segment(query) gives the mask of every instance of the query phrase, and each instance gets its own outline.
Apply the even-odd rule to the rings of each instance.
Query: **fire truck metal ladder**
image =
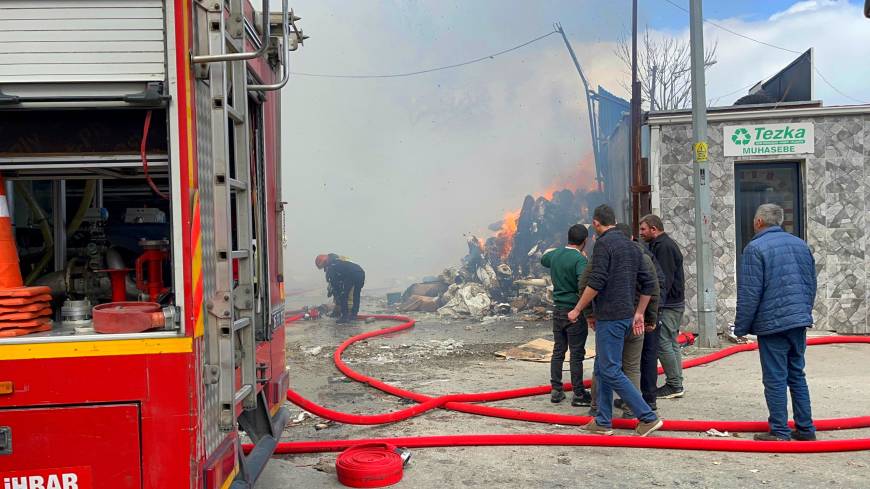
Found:
[[[244,49],[244,32],[231,24],[228,32],[227,24],[242,18],[241,0],[231,0],[229,15],[225,15],[223,2],[214,2],[208,12],[208,33],[209,55],[193,58],[207,64],[211,99],[214,164],[214,182],[201,182],[201,185],[213,185],[215,242],[215,256],[203,258],[215,260],[216,293],[205,300],[208,313],[207,332],[210,338],[209,364],[217,373],[220,407],[220,429],[227,432],[236,429],[238,406],[248,411],[257,408],[256,377],[256,350],[254,319],[254,274],[250,193],[250,171],[249,129],[246,61],[239,55]],[[236,51],[228,53],[228,45]],[[240,380],[237,385],[237,368]]]

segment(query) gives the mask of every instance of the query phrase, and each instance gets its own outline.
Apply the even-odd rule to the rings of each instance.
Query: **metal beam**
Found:
[[[596,171],[596,176],[599,186],[599,190],[602,188],[603,182],[599,152],[599,136],[594,114],[594,103],[593,96],[594,92],[590,90],[588,82],[583,72],[576,55],[560,23],[554,23],[554,29],[561,35],[577,71],[581,79],[583,85],[588,107],[588,115],[591,134]]]

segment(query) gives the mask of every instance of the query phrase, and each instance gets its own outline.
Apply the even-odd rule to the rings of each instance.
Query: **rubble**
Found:
[[[445,269],[438,277],[428,277],[421,282],[411,285],[402,296],[403,302],[396,308],[403,312],[437,312],[441,318],[470,318],[481,319],[492,316],[517,315],[522,319],[532,321],[548,319],[553,308],[552,287],[548,270],[540,265],[540,258],[548,249],[566,245],[566,231],[571,225],[587,221],[589,202],[595,199],[584,191],[561,190],[553,193],[550,198],[526,196],[520,211],[509,214],[501,221],[489,227],[497,233],[484,241],[473,235],[465,236],[468,250],[459,267]]]
[[[397,307],[397,310],[401,312],[435,312],[439,309],[438,302],[438,298],[419,295],[411,295],[407,300]]]
[[[491,310],[492,300],[487,290],[484,285],[477,283],[469,283],[460,285],[455,284],[450,286],[444,296],[450,297],[443,307],[438,308],[437,312],[443,317],[459,318],[464,317],[482,318],[490,314]]]

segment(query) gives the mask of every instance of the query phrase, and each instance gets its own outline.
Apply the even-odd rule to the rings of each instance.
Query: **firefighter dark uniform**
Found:
[[[359,265],[334,254],[319,255],[315,261],[318,268],[324,269],[328,286],[334,297],[338,311],[338,323],[346,323],[356,319],[359,311],[361,290],[365,282],[365,272]]]

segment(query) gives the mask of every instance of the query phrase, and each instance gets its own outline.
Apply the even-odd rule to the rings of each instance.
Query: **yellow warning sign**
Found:
[[[701,141],[703,142],[697,142],[694,146],[695,157],[695,161],[699,163],[708,161],[708,143]]]

